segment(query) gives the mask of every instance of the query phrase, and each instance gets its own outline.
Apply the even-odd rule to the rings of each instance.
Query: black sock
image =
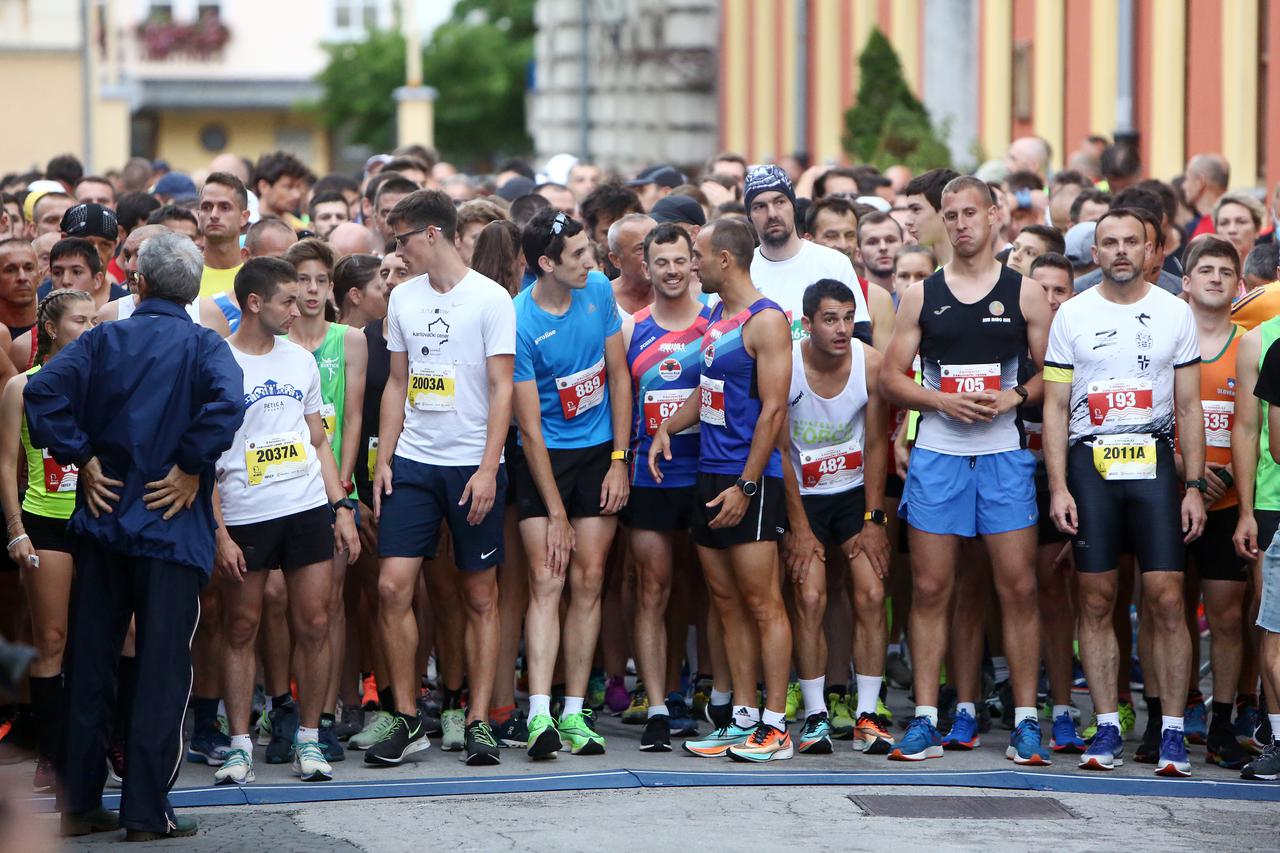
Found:
[[[831,684],[826,687],[828,693],[833,693],[841,697],[847,696],[848,688],[846,684]]]
[[[563,699],[566,694],[566,685],[563,683],[560,683],[551,685],[551,691],[550,695],[553,699]]]
[[[326,721],[330,727],[334,725],[336,721],[334,713],[322,713],[320,716],[320,727],[325,727]]]
[[[275,709],[282,708],[292,703],[292,693],[287,691],[285,693],[272,697],[272,708]]]
[[[445,687],[443,690],[443,710],[459,710],[462,706],[462,688],[452,689]]]
[[[1237,708],[1254,707],[1258,706],[1258,698],[1257,694],[1249,693],[1238,695],[1235,703]]]
[[[39,755],[50,760],[56,758],[58,741],[61,729],[64,699],[63,675],[59,674],[51,677],[39,677],[31,676],[29,680],[32,705],[39,728]]]
[[[216,727],[217,712],[219,701],[218,697],[210,698],[192,696],[191,704],[194,720],[194,727],[197,732],[209,730]]]
[[[111,741],[116,744],[123,744],[127,742],[129,726],[132,715],[133,700],[137,684],[136,658],[122,656],[119,661],[116,702]]]
[[[1211,729],[1231,729],[1231,724],[1233,707],[1233,703],[1229,702],[1225,702],[1213,701],[1211,706],[1212,714]]]
[[[695,675],[695,682],[712,681],[714,677],[710,674],[700,672]]]
[[[1148,715],[1147,726],[1148,731],[1153,729],[1158,732],[1162,730],[1162,710],[1161,699],[1157,697],[1146,696],[1146,706]]]
[[[378,699],[381,710],[392,711],[394,708],[391,686],[387,686],[378,690]]]

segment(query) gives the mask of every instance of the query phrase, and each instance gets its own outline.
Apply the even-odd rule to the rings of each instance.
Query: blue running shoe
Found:
[[[1050,766],[1052,762],[1041,746],[1041,731],[1038,721],[1034,719],[1026,719],[1018,723],[1011,734],[1009,745],[1006,750],[1006,758],[1024,766]]]
[[[969,750],[976,749],[980,744],[979,724],[976,719],[966,711],[958,711],[946,736],[942,738],[943,747],[948,750]]]
[[[696,736],[698,732],[697,724],[684,700],[683,694],[674,691],[667,696],[665,703],[668,709],[670,732],[671,736],[686,737]]]
[[[1253,736],[1258,727],[1265,719],[1257,705],[1250,704],[1237,707],[1237,714],[1233,726],[1237,740],[1247,749],[1256,753],[1257,749],[1253,742]]]
[[[890,760],[905,761],[921,761],[932,758],[941,758],[943,754],[943,743],[941,735],[927,716],[917,716],[911,722],[901,739],[894,744],[888,756]]]
[[[1187,704],[1184,714],[1184,733],[1188,744],[1203,745],[1207,742],[1208,728],[1208,716],[1206,706],[1202,698]]]
[[[1145,680],[1142,667],[1138,657],[1135,654],[1131,659],[1130,684],[1131,690],[1139,691],[1143,691],[1145,687]]]
[[[1068,711],[1053,719],[1050,747],[1053,752],[1068,754],[1079,754],[1084,752],[1086,747],[1085,742],[1077,733],[1074,720]]]
[[[1089,689],[1086,677],[1079,659],[1073,659],[1072,693],[1081,694],[1089,694]]]
[[[1187,750],[1184,731],[1170,728],[1162,732],[1160,751],[1155,774],[1159,776],[1181,778],[1189,777],[1191,773],[1191,767]]]
[[[1099,726],[1092,742],[1082,756],[1079,765],[1080,769],[1097,770],[1110,770],[1123,765],[1123,741],[1119,728],[1109,723]]]
[[[194,733],[187,749],[187,762],[200,763],[215,767],[221,766],[227,758],[231,750],[229,737],[216,728],[209,728]]]

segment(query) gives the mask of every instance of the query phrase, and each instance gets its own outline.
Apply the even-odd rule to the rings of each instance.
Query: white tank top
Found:
[[[865,356],[861,342],[855,339],[852,346],[850,371],[846,386],[838,396],[828,399],[816,395],[807,383],[800,340],[793,343],[793,364],[789,410],[791,429],[791,460],[799,480],[801,495],[826,495],[846,492],[863,484],[863,450],[865,426],[865,409],[868,399],[865,371]]]
[[[128,294],[118,299],[118,320],[123,320],[131,316],[134,312],[136,305],[136,296],[133,294]],[[203,325],[201,321],[199,306],[199,298],[185,306],[187,313],[197,325]]]

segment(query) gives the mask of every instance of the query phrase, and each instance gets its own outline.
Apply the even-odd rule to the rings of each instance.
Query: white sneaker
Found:
[[[241,785],[251,783],[255,780],[252,763],[252,756],[243,749],[231,749],[224,762],[214,773],[215,784],[236,784]]]
[[[442,734],[441,749],[445,751],[458,751],[463,749],[465,744],[466,715],[464,711],[460,709],[442,711],[441,718]]]
[[[294,759],[292,767],[294,773],[298,775],[303,782],[311,782],[332,781],[332,769],[329,763],[325,760],[323,752],[318,742],[306,742],[302,743],[294,742]]]

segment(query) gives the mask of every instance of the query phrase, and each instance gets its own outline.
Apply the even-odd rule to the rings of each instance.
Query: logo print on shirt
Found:
[[[1144,312],[1135,316],[1135,319],[1139,321],[1145,329],[1146,325],[1146,320],[1151,319],[1150,315],[1149,315]]]
[[[951,307],[950,305],[944,305],[934,310],[934,315],[941,315]]]
[[[338,368],[338,358],[326,356],[321,359],[319,363],[320,370],[327,371],[330,382],[335,379]]]
[[[708,344],[703,353],[703,358],[704,364],[708,367],[712,366],[715,354],[715,349],[714,344]]]
[[[1153,336],[1148,333],[1140,332],[1136,336],[1136,346],[1140,349],[1151,349],[1153,346]]]
[[[1149,367],[1151,362],[1149,357],[1145,355],[1140,355],[1137,359],[1138,367],[1140,371],[1146,371]]]
[[[257,386],[252,390],[244,395],[244,405],[246,409],[254,403],[266,398],[276,396],[288,397],[302,402],[304,396],[303,392],[291,384],[279,384],[273,380],[269,379],[262,385]]]
[[[1117,331],[1114,329],[1094,332],[1095,339],[1095,343],[1092,349],[1095,350],[1108,346],[1115,346]]]
[[[993,316],[998,317],[1003,315],[1005,310],[1003,303],[997,300],[991,302],[989,305],[989,313]]]
[[[682,368],[680,363],[677,359],[671,358],[666,358],[658,365],[658,372],[661,379],[668,382],[678,380],[682,373]]]
[[[428,324],[427,329],[429,335],[439,338],[439,344],[443,344],[447,342],[450,329],[449,325],[442,317],[438,317]]]

